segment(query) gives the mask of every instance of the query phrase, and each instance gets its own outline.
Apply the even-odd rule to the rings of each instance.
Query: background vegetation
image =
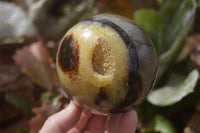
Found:
[[[61,38],[68,29],[79,21],[96,14],[105,13],[110,13],[119,14],[127,17],[133,20],[145,30],[152,39],[157,51],[159,67],[158,68],[157,81],[153,89],[146,99],[138,106],[134,109],[138,112],[139,120],[137,131],[139,133],[177,133],[181,132],[188,133],[200,133],[200,91],[199,81],[200,61],[200,0],[58,0],[1,0],[0,3],[0,133],[37,133],[48,116],[60,110],[66,106],[69,101],[63,95],[62,89],[60,89],[55,69],[55,57],[58,45]]]

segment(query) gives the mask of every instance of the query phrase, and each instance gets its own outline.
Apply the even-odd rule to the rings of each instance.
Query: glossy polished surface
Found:
[[[93,17],[79,23],[70,29],[63,38],[59,47],[57,57],[57,70],[61,86],[69,97],[77,105],[97,114],[105,114],[126,112],[143,100],[153,85],[156,73],[157,64],[157,60],[154,48],[150,40],[140,28],[129,20],[120,16],[103,14]]]

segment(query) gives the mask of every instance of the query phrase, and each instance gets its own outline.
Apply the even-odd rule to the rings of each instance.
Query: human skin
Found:
[[[137,122],[137,116],[136,111],[132,110],[126,113],[113,115],[110,116],[108,124],[105,123],[107,123],[108,117],[107,116],[97,115],[91,113],[78,107],[71,102],[66,108],[59,112],[49,117],[44,124],[39,133],[90,133],[135,133]]]

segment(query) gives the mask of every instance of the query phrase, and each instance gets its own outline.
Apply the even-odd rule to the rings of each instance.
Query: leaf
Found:
[[[30,133],[38,133],[44,123],[49,116],[55,113],[59,110],[60,110],[61,105],[60,98],[62,97],[58,96],[56,97],[51,101],[52,100],[50,100],[43,103],[41,107],[36,107],[32,109],[32,112],[36,114],[36,115],[29,120]]]
[[[134,21],[143,28],[146,32],[151,38],[155,46],[157,53],[159,53],[159,49],[161,45],[162,41],[162,24],[161,19],[157,12],[155,10],[149,9],[141,9],[137,11],[134,14]]]
[[[20,67],[22,72],[28,76],[36,83],[46,89],[52,89],[53,85],[57,84],[57,76],[55,68],[55,64],[53,64],[53,60],[50,56],[45,46],[40,39],[38,42],[33,43],[29,46],[26,46],[22,49],[17,51],[13,58],[14,58],[16,64]]]
[[[174,59],[174,57],[180,49],[182,46],[182,42],[184,38],[188,33],[191,27],[194,18],[197,5],[195,0],[180,0],[176,1],[172,0],[168,0],[164,5],[161,10],[160,16],[162,17],[163,23],[163,36],[164,34],[163,41],[162,50],[163,52],[159,58],[159,62],[162,64],[163,63],[169,62],[169,61]]]
[[[18,94],[13,93],[10,93],[6,94],[6,99],[9,103],[13,104],[17,107],[21,109],[30,115],[31,115],[31,110],[34,105],[31,101],[30,99],[29,101],[29,98],[23,96]]]
[[[200,34],[195,34],[187,37],[186,36],[185,43],[185,44],[177,59],[177,61],[181,61],[187,58],[189,55],[189,53],[191,57],[192,53],[191,51],[195,49],[197,50],[199,46],[200,48]]]
[[[17,44],[21,43],[30,42],[31,40],[35,40],[37,34],[37,30],[36,28],[26,14],[21,8],[14,4],[10,2],[0,1],[0,41],[0,46],[9,44],[13,46],[11,47],[17,47],[12,44]]]
[[[171,22],[175,16],[178,8],[179,8],[182,1],[183,0],[167,0],[169,1],[162,2],[162,5],[160,10],[160,14],[162,21],[163,26],[163,30],[166,31]],[[161,16],[164,15],[166,16]]]
[[[162,133],[176,133],[176,132],[170,121],[163,117],[163,116],[158,115],[154,117],[153,120],[152,120],[146,125],[147,129],[151,129],[155,130],[154,132],[158,131]],[[148,130],[144,133],[149,133]]]
[[[179,101],[184,97],[193,92],[193,91],[198,80],[199,74],[197,70],[193,70],[184,81],[180,84],[176,86],[165,86],[155,90],[153,90],[147,98],[148,101],[154,105],[159,106],[168,106],[173,104]],[[175,78],[174,80],[176,80]]]
[[[197,70],[198,68],[199,73],[200,71],[200,35],[198,34],[193,36],[189,38],[188,37],[188,42],[189,40],[191,44],[192,42],[193,48],[191,51],[190,56],[191,60],[194,65]]]

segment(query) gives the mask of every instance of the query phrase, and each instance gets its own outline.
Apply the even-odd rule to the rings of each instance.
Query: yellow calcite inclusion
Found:
[[[74,39],[78,41],[79,49],[79,66],[78,75],[74,75],[74,79],[71,79],[68,73],[64,73],[57,65],[57,70],[59,77],[61,85],[70,98],[81,96],[82,101],[78,103],[85,104],[84,102],[90,106],[98,108],[94,103],[94,101],[98,94],[101,87],[107,95],[107,103],[104,103],[104,105],[108,110],[114,107],[124,100],[127,93],[127,82],[129,70],[128,64],[129,58],[128,54],[128,50],[125,43],[117,32],[113,29],[108,26],[102,24],[98,22],[80,22],[69,30],[65,35],[66,36],[72,34]],[[85,101],[83,100],[85,96]]]

